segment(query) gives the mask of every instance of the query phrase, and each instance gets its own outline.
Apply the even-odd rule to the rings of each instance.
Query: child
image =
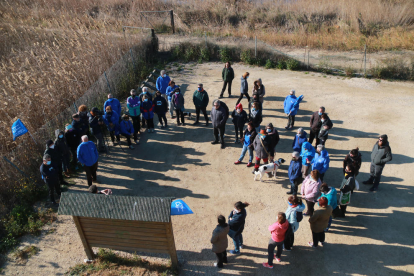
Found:
[[[161,92],[159,91],[156,92],[156,96],[154,99],[154,112],[157,114],[160,125],[161,123],[161,128],[164,128],[163,121],[163,119],[165,123],[165,127],[168,127],[167,123],[166,114],[167,110],[168,112],[168,106],[167,102],[165,98],[161,96]]]
[[[238,132],[240,132],[240,139],[244,138],[243,137],[243,129],[245,124],[248,120],[246,111],[244,111],[241,103],[239,103],[236,107],[231,116],[233,117],[232,121],[234,125],[235,129],[235,143],[240,143],[239,139],[238,138]]]
[[[141,112],[143,116],[147,122],[147,133],[154,132],[154,125],[153,120],[154,114],[153,109],[154,111],[154,105],[152,101],[150,100],[148,95],[144,95],[141,104]]]
[[[328,116],[324,113],[321,116],[321,122],[322,124],[321,129],[318,135],[318,139],[320,140],[320,144],[325,145],[325,143],[328,138],[328,133],[330,129],[331,129],[333,124],[332,123]]]
[[[250,122],[244,132],[243,137],[245,137],[240,140],[243,142],[243,147],[242,152],[239,158],[234,164],[240,164],[242,161],[248,149],[249,153],[249,161],[247,165],[248,168],[252,165],[253,157],[254,157],[253,152],[253,141],[254,141],[257,134],[254,127],[252,123]]]
[[[184,104],[184,98],[180,91],[180,88],[176,88],[172,97],[172,101],[173,107],[176,113],[177,121],[177,125],[181,125],[182,124],[184,127],[184,109],[185,111]],[[181,124],[180,122],[180,117],[181,118]]]
[[[290,165],[288,169],[288,176],[291,183],[291,190],[286,193],[296,195],[297,193],[298,187],[301,183],[302,177],[302,160],[300,156],[299,152],[295,151],[292,154],[292,159]]]

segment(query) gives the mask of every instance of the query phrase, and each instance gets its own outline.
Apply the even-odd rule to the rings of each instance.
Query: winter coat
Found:
[[[346,166],[350,165],[354,167],[355,171],[355,175],[358,175],[362,162],[362,156],[360,152],[358,152],[358,156],[351,157],[349,154],[346,156],[343,162],[343,172],[345,175],[345,170]]]
[[[296,135],[295,136],[292,145],[293,151],[301,152],[301,150],[303,143],[308,141],[307,136],[307,134],[304,130],[303,132],[300,136]]]
[[[268,133],[267,136],[271,138],[270,139],[272,143],[272,147],[275,148],[277,145],[280,139],[280,137],[278,131],[277,132],[276,128],[273,128],[272,132]]]
[[[156,81],[156,86],[157,90],[161,92],[161,94],[166,94],[166,90],[170,81],[171,80],[169,76],[164,77],[160,76],[159,76]]]
[[[294,116],[297,114],[299,107],[298,105],[295,109],[294,103],[295,105],[297,98],[295,95],[289,95],[285,98],[284,103],[284,112],[288,115]]]
[[[244,139],[243,143],[244,143],[245,146],[253,147],[253,143],[257,134],[254,128],[253,127],[252,131],[249,131],[248,128],[246,128],[243,135]]]
[[[320,130],[322,125],[321,120],[321,115],[319,115],[319,111],[317,111],[313,113],[310,120],[310,128],[316,132],[320,132],[318,131]],[[329,129],[333,126],[331,125],[332,123],[328,116],[327,121],[331,122],[330,123],[329,126],[328,124]]]
[[[282,224],[281,224],[278,222],[275,223],[269,226],[268,229],[271,232],[272,240],[276,242],[282,242],[284,241],[286,232],[289,226],[289,222],[287,220]]]
[[[305,196],[302,197],[308,201],[314,202],[318,201],[317,200],[320,195],[320,187],[322,184],[320,179],[317,180],[319,181],[316,181],[312,179],[310,173],[305,179],[302,184],[301,189],[301,194]]]
[[[270,156],[274,156],[274,149],[272,146],[271,138],[270,137],[266,135],[264,139],[261,141],[260,135],[256,135],[255,139],[253,143],[255,152],[257,158],[264,159],[268,158],[270,154]],[[263,142],[263,146],[262,144]]]
[[[65,137],[68,145],[72,150],[77,149],[77,148],[81,141],[81,139],[77,132],[75,130],[71,129],[71,130],[65,132]]]
[[[259,110],[262,110],[262,103],[258,100],[256,100],[253,98],[252,97],[248,105],[249,115],[250,117],[251,110],[253,106],[253,103],[257,102],[256,103],[258,104],[259,108]]]
[[[46,147],[44,154],[45,155],[47,154],[51,156],[51,160],[52,162],[57,164],[57,165],[61,164],[62,160],[62,154],[56,146],[55,144],[53,149],[48,147]]]
[[[212,251],[215,253],[220,253],[225,252],[228,246],[228,240],[227,235],[229,232],[230,227],[227,223],[226,226],[222,226],[218,225],[217,226],[213,231],[211,240],[212,246]]]
[[[340,190],[342,193],[346,193],[350,191],[351,191],[352,194],[355,188],[355,177],[351,175],[352,176],[345,176],[343,179],[341,183]]]
[[[302,145],[301,153],[300,155],[302,158],[302,165],[307,166],[311,165],[307,163],[306,159],[308,159],[311,163],[315,155],[315,150],[313,146],[308,142],[304,142]]]
[[[114,131],[116,136],[117,134],[118,136],[120,128],[119,123],[119,115],[114,111],[110,112],[105,112],[104,116],[103,114],[103,119],[108,128],[108,130],[112,132],[113,131]],[[110,125],[111,123],[112,125],[112,126]]]
[[[313,214],[309,219],[310,227],[313,233],[319,233],[324,232],[324,231],[328,226],[329,220],[332,214],[333,209],[331,206],[327,205],[326,207],[320,207],[316,210],[315,210]]]
[[[312,165],[312,170],[317,170],[322,174],[326,172],[328,170],[330,161],[329,155],[327,151],[328,150],[322,150],[320,154],[319,153],[315,153],[315,156],[311,163]]]
[[[249,112],[249,122],[252,122],[254,127],[256,128],[260,126],[261,123],[263,118],[262,117],[262,111],[263,110],[259,109],[256,114],[257,115],[253,115],[253,113]]]
[[[114,110],[119,116],[121,113],[121,105],[118,99],[114,98],[110,99],[108,99],[104,104],[104,111],[105,113],[106,109],[107,106],[111,106],[113,112]]]
[[[233,124],[238,127],[244,127],[245,123],[248,121],[247,116],[247,114],[245,110],[243,110],[239,113],[235,110],[234,109],[231,115],[233,119],[232,120]]]
[[[303,212],[305,208],[305,206],[303,203],[300,205],[298,205],[294,207],[290,206],[287,209],[285,213],[287,221],[289,222],[292,228],[292,231],[295,232],[298,230],[299,226],[299,222],[297,222],[297,212]]]
[[[225,66],[222,71],[222,77],[223,81],[228,81],[228,82],[233,80],[234,78],[234,71],[232,67],[226,68]]]
[[[195,107],[204,108],[208,106],[209,101],[209,97],[207,91],[203,90],[204,91],[200,91],[196,90],[193,95],[193,102],[195,106]]]
[[[329,187],[330,189],[328,193],[322,193],[318,200],[322,197],[323,197],[327,198],[328,202],[328,205],[330,205],[334,211],[334,209],[336,209],[338,204],[337,203],[338,199],[337,198],[337,192],[335,188],[331,187]]]
[[[140,107],[141,103],[139,95],[134,97],[130,96],[127,100],[127,105],[130,117],[131,116],[140,116],[141,110],[140,112]]]
[[[103,119],[99,119],[96,115],[96,117],[94,116],[90,113],[88,113],[88,118],[89,124],[92,130],[92,134],[95,135],[97,135],[101,133],[101,126],[98,121]]]
[[[78,112],[80,119],[81,124],[82,122],[82,128],[83,130],[82,135],[88,134],[87,133],[89,128],[89,124],[88,115],[90,113],[84,112]]]
[[[373,148],[371,155],[371,162],[376,165],[379,166],[385,166],[386,163],[392,160],[392,155],[390,146],[388,141],[381,146],[382,147],[378,146],[378,141],[377,141]]]
[[[122,120],[120,123],[120,132],[121,134],[130,135],[130,134],[135,132],[132,124],[131,121]]]
[[[171,101],[173,105],[174,110],[179,110],[184,111],[184,98],[182,94],[180,93],[178,94],[174,93],[172,97]]]
[[[172,95],[174,94],[174,90],[180,86],[174,85],[174,87],[168,86],[166,90],[167,98],[168,96],[168,101],[171,102]]]
[[[318,138],[325,141],[328,139],[328,134],[330,129],[332,128],[333,124],[330,120],[329,118],[322,122],[321,123],[321,128],[318,134]],[[324,126],[326,126],[328,127],[326,130]]]
[[[46,184],[51,183],[57,183],[59,180],[58,172],[59,174],[59,172],[57,163],[56,163],[53,162],[49,165],[42,164],[40,167],[40,172],[42,176],[44,181]]]
[[[157,97],[156,96],[153,102],[154,104],[154,111],[155,113],[163,115],[164,114],[168,111],[168,104],[164,97],[160,96]]]
[[[245,220],[247,215],[247,213],[245,209],[243,209],[238,213],[233,214],[233,212],[232,210],[228,218],[228,223],[230,227],[230,230],[236,232],[235,235],[241,234],[243,232],[245,224]],[[231,220],[229,219],[232,218]]]
[[[146,93],[143,92],[139,95],[139,99],[142,105],[144,95],[148,96],[148,100],[151,101],[152,101],[153,96],[152,95],[151,93],[147,92]]]
[[[256,92],[259,96],[259,101],[262,105],[263,103],[263,98],[265,95],[265,89],[264,85],[260,85],[259,90],[256,91]]]
[[[224,127],[226,123],[229,116],[229,110],[227,106],[224,102],[221,102],[220,105],[219,109],[216,109],[214,106],[214,101],[213,103],[213,107],[210,114],[213,127],[214,128],[220,127]]]
[[[73,129],[77,134],[80,137],[86,133],[87,131],[87,130],[84,125],[82,121],[81,120],[77,121],[76,120],[72,120],[71,126],[72,124]]]
[[[248,94],[248,84],[247,79],[246,79],[242,77],[241,78],[241,86],[240,93],[243,94]]]
[[[295,180],[297,180],[301,178],[302,174],[301,170],[302,168],[302,162],[300,157],[298,160],[291,160],[290,165],[288,169],[288,176],[291,183],[293,184]]]
[[[56,139],[54,142],[55,147],[61,155],[62,161],[64,157],[70,154],[70,150],[66,140],[65,136],[64,134],[62,138],[59,138],[59,133],[60,132],[56,133]]]
[[[99,155],[97,149],[95,145],[92,141],[87,141],[89,142],[83,142],[78,146],[77,153],[77,157],[80,163],[83,164],[88,167],[93,165],[98,161]]]
[[[154,103],[153,105],[152,101],[148,100],[147,102],[143,101],[141,103],[141,112],[143,116],[146,120],[151,119],[154,117]]]

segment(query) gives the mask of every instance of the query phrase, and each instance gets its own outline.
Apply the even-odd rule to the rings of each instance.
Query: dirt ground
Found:
[[[211,145],[213,131],[211,126],[192,126],[193,120],[186,120],[186,126],[176,126],[175,121],[169,120],[170,129],[156,129],[156,133],[143,133],[140,138],[141,144],[134,150],[127,150],[124,142],[125,153],[118,147],[112,147],[109,155],[101,156],[98,173],[99,188],[111,188],[116,195],[161,196],[170,196],[182,199],[195,211],[193,215],[172,217],[176,246],[179,258],[181,275],[207,274],[258,275],[410,275],[414,273],[414,239],[411,233],[414,228],[414,189],[408,175],[413,171],[414,148],[411,144],[414,134],[412,127],[414,94],[414,83],[351,79],[311,73],[271,70],[234,64],[235,78],[233,85],[233,95],[239,95],[241,73],[250,71],[249,88],[255,79],[262,78],[266,90],[263,125],[272,122],[277,128],[282,139],[277,147],[277,157],[289,160],[278,172],[277,180],[265,178],[265,182],[253,181],[252,168],[246,168],[247,155],[242,165],[233,165],[241,153],[241,146],[234,143],[234,128],[229,118],[226,131],[226,148],[221,150],[219,145]],[[288,131],[284,129],[287,120],[283,110],[283,101],[291,88],[296,89],[296,94],[305,96],[296,119],[296,127],[303,127],[309,133],[309,120],[312,113],[323,105],[335,125],[326,144],[331,160],[330,167],[325,176],[326,183],[338,188],[342,178],[342,160],[349,151],[358,146],[362,152],[363,162],[358,180],[362,182],[368,177],[370,152],[379,135],[384,133],[388,134],[394,160],[385,166],[379,191],[372,193],[365,184],[354,194],[346,218],[334,219],[331,230],[326,235],[327,246],[314,249],[307,246],[307,242],[311,240],[311,231],[306,217],[295,235],[295,244],[293,250],[282,254],[282,262],[275,264],[273,271],[262,267],[262,262],[266,261],[267,245],[270,235],[267,229],[269,225],[275,222],[277,212],[286,210],[288,185],[287,171],[290,158],[292,140],[296,130]],[[5,275],[62,275],[72,266],[82,262],[86,256],[71,217],[59,216],[53,233],[43,234],[38,238],[26,237],[23,245],[32,244],[40,248],[40,252],[21,266],[10,260],[4,267]],[[246,247],[239,256],[229,256],[229,263],[221,271],[214,267],[215,256],[211,251],[210,236],[216,225],[216,217],[220,214],[228,216],[235,202],[240,200],[248,202],[246,225],[243,235]],[[180,72],[170,70],[170,74],[184,91],[187,111],[193,112],[192,95],[198,82],[202,82],[211,99],[217,98],[221,90],[221,63],[186,64],[184,70]],[[83,174],[72,189],[86,192],[86,182]],[[232,108],[237,100],[234,96],[223,100]],[[152,255],[148,259],[159,261],[162,256]],[[229,250],[234,247],[229,238]]]

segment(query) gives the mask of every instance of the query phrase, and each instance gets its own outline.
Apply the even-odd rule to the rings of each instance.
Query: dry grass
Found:
[[[25,246],[24,248],[16,250],[15,254],[14,252],[14,257],[16,258],[16,262],[22,264],[26,263],[28,259],[34,255],[35,255],[41,250],[37,247],[32,245],[33,246]]]

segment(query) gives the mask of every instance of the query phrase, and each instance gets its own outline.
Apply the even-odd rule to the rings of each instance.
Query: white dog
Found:
[[[278,169],[285,161],[283,158],[279,158],[278,160],[272,163],[266,164],[259,167],[258,171],[253,172],[255,173],[255,175],[254,180],[256,181],[258,175],[260,175],[260,181],[263,182],[263,180],[262,179],[266,172],[267,173],[273,173],[273,174],[276,180],[276,173]]]

